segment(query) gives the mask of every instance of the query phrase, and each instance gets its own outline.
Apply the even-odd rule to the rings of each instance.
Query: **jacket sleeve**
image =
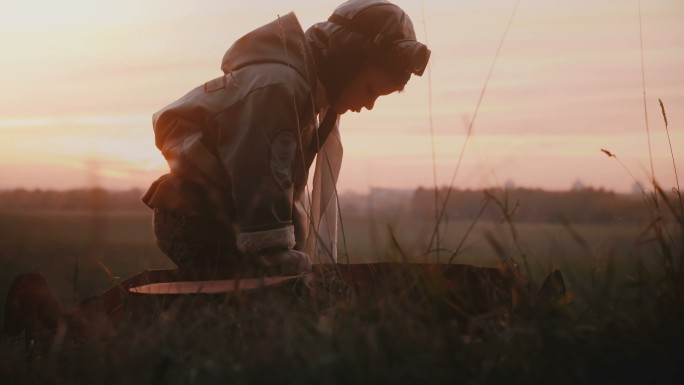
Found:
[[[292,249],[295,244],[295,236],[292,218],[293,194],[293,176],[296,158],[301,155],[300,129],[303,125],[300,121],[301,106],[299,106],[293,88],[280,84],[273,84],[252,90],[233,111],[234,116],[230,119],[235,126],[229,129],[219,129],[218,146],[219,154],[232,182],[231,192],[235,208],[236,237],[238,250],[245,253],[252,253],[267,249]]]

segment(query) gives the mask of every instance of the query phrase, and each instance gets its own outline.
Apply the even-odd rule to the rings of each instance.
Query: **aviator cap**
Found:
[[[333,98],[346,83],[350,81],[360,70],[369,65],[375,65],[385,70],[401,85],[406,84],[412,74],[420,76],[425,72],[430,56],[430,50],[423,44],[417,41],[413,25],[409,17],[401,8],[385,0],[349,0],[338,7],[326,22],[319,23],[311,27],[306,33],[321,72],[321,77]]]

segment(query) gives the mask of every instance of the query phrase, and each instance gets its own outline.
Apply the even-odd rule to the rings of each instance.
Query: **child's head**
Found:
[[[339,6],[327,21],[312,26],[306,33],[314,52],[320,76],[333,105],[338,104],[338,113],[363,107],[370,108],[377,97],[392,92],[402,90],[412,74],[421,76],[426,68],[430,54],[429,48],[417,41],[411,20],[401,8],[384,0],[350,0]],[[354,96],[362,98],[361,91],[373,94],[372,102],[364,99],[360,106],[356,103],[349,103]],[[340,97],[348,101],[339,101]]]

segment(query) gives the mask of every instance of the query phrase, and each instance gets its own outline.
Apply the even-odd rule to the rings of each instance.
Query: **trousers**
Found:
[[[160,250],[180,268],[211,268],[237,265],[239,259],[239,253],[237,249],[234,230],[228,228],[220,222],[211,218],[195,215],[186,215],[155,207],[153,217],[153,227],[156,243]]]

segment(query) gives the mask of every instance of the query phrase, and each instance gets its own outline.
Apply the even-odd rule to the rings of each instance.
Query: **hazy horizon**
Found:
[[[516,185],[513,181],[509,181],[502,186],[485,186],[477,188],[463,187],[456,186],[452,187],[454,191],[481,191],[494,189],[519,190],[540,190],[546,192],[566,192],[577,191],[583,189],[592,189],[597,191],[601,190],[618,194],[624,194],[631,195],[640,194],[644,191],[652,190],[649,185],[640,184],[638,187],[635,183],[630,191],[618,191],[597,186],[587,185],[579,180],[566,188],[556,189],[548,189],[531,186],[526,186]],[[73,191],[78,191],[94,189],[102,189],[109,192],[116,193],[124,193],[137,190],[144,193],[148,186],[115,187],[111,188],[97,184],[76,186],[60,188],[40,187],[31,187],[19,186],[7,188],[0,187],[0,193],[22,190],[31,192],[36,191],[66,193]],[[423,188],[434,192],[434,186],[419,186],[403,188],[399,187],[369,186],[368,190],[349,190],[339,191],[340,196],[368,195],[374,193],[394,193],[399,194],[416,192],[415,191]],[[440,191],[449,188],[448,184],[439,186]]]
[[[199,84],[220,75],[219,64],[224,52],[235,39],[282,14],[294,10],[304,28],[325,19],[341,1],[294,0],[285,5],[274,0],[251,3],[208,0],[203,2],[122,0],[115,4],[101,1],[67,0],[58,3],[39,1],[11,3],[0,17],[0,44],[4,47],[0,70],[0,132],[5,137],[0,148],[0,189],[22,188],[65,189],[99,185],[109,189],[145,188],[168,169],[153,142],[151,115]],[[495,67],[454,185],[457,189],[502,186],[509,181],[520,187],[567,190],[579,179],[587,186],[629,193],[635,181],[617,161],[601,153],[601,147],[614,152],[638,181],[648,185],[650,165],[643,105],[638,3],[618,1],[558,3],[531,0],[521,1]],[[433,52],[431,64],[432,108],[437,185],[449,185],[465,138],[466,122],[472,113],[516,0],[491,0],[474,3],[423,1],[405,1],[395,1],[412,17],[419,39],[428,43]],[[344,115],[340,126],[346,153],[338,190],[363,192],[374,186],[404,189],[435,186],[428,97],[429,77],[413,78],[404,92],[381,98],[373,111]],[[684,148],[684,22],[684,2],[673,0],[642,1],[645,84],[656,179],[668,190],[676,182],[658,99],[665,103],[676,164],[684,169],[678,149]]]

